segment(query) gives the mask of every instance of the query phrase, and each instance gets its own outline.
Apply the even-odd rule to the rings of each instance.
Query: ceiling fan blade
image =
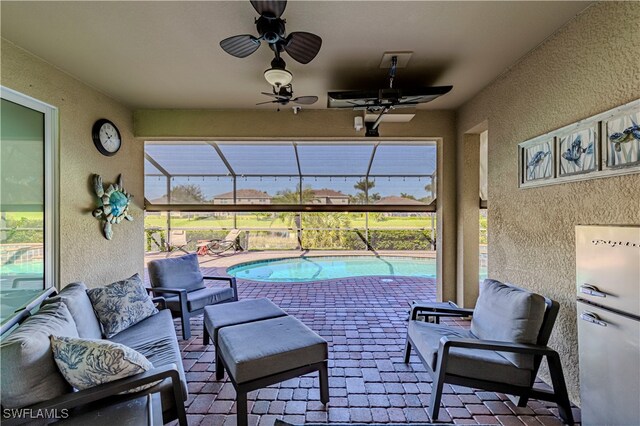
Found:
[[[315,58],[321,47],[322,43],[322,39],[318,36],[314,34],[306,32],[294,32],[289,34],[285,41],[284,48],[287,53],[295,60],[305,65]]]
[[[316,96],[300,96],[302,97],[298,97],[291,100],[292,101],[299,104],[305,105],[309,105],[313,104],[318,101],[318,97]]]
[[[252,35],[244,34],[246,35],[239,35],[227,38],[221,41],[220,44],[223,50],[235,57],[243,58],[248,56],[255,52],[260,47],[260,40]]]
[[[269,18],[280,18],[286,8],[287,0],[251,0],[251,3],[255,10],[262,16]]]
[[[272,103],[277,103],[280,101],[276,100],[272,100],[274,101],[268,101],[257,103],[255,104],[258,105],[262,105]]]
[[[276,99],[281,100],[288,99],[291,97],[289,96],[285,96],[277,94],[266,92],[261,92],[261,94],[276,98]]]

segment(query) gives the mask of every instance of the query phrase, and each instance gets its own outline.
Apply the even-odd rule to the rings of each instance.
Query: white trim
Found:
[[[45,289],[52,287],[59,282],[59,178],[59,158],[58,141],[59,137],[58,122],[58,108],[0,85],[0,98],[42,113],[44,117],[44,201],[44,285]]]

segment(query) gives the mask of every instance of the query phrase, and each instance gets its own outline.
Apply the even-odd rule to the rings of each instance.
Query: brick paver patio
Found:
[[[427,413],[431,388],[429,377],[416,355],[407,366],[401,361],[408,314],[408,302],[415,299],[435,300],[435,284],[433,280],[413,278],[358,277],[308,283],[266,283],[238,281],[240,298],[267,297],[316,331],[329,342],[330,372],[330,402],[327,409],[319,402],[319,380],[313,375],[291,380],[249,394],[249,425],[272,425],[277,418],[294,424],[313,423],[426,423],[431,421]],[[213,345],[202,346],[202,317],[192,320],[193,338],[180,342],[190,395],[186,405],[190,425],[235,425],[235,392],[229,381],[216,382],[213,372]],[[445,385],[444,408],[440,412],[439,422],[462,424],[543,425],[561,425],[555,405],[531,400],[527,408],[517,408],[502,394],[455,386]],[[214,275],[222,270],[203,268],[204,275]],[[579,409],[575,408],[574,415],[579,422]]]

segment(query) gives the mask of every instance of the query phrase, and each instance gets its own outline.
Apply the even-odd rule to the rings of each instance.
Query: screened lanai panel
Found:
[[[240,176],[257,175],[298,175],[298,170],[293,143],[280,143],[274,144],[233,142],[235,143],[217,143],[220,149],[232,168],[236,175]]]
[[[198,175],[225,175],[229,173],[228,169],[217,153],[214,147],[205,142],[181,142],[169,143],[164,142],[160,143],[149,143],[145,144],[145,152],[149,156],[171,175],[197,176]]]
[[[255,176],[238,176],[236,180],[237,204],[299,204],[299,191],[298,193],[299,180],[298,176],[291,177],[283,176],[263,176],[259,177]]]
[[[364,186],[365,181],[364,176],[352,177],[302,176],[303,187],[302,204],[338,205],[361,204],[366,204],[366,194]]]
[[[165,204],[168,202],[166,194],[167,194],[167,188],[168,178],[164,177],[165,176],[149,175],[145,174],[144,181],[144,195],[147,200],[153,204]]]
[[[433,183],[429,177],[370,177],[370,182],[375,183],[369,189],[369,203],[382,206],[385,205],[406,205],[425,206],[431,203],[435,198],[435,191],[432,191]]]
[[[180,176],[171,178],[171,196],[169,202],[171,204],[234,204],[233,183],[233,178],[225,176],[209,176],[191,177]]]
[[[159,175],[163,176],[163,173],[159,170],[149,161],[145,158],[144,163],[144,174],[147,175]]]
[[[427,176],[433,174],[436,169],[436,156],[437,148],[435,143],[415,144],[387,143],[381,143],[377,148],[370,172],[371,176]]]
[[[303,176],[320,176],[365,175],[373,152],[374,144],[369,143],[345,144],[299,143],[297,147],[300,163],[301,171]]]

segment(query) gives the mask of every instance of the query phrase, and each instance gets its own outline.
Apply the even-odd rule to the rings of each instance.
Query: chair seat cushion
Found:
[[[270,319],[222,328],[219,332],[218,343],[220,354],[227,368],[229,375],[233,377],[237,383],[243,383],[300,367],[326,361],[328,356],[327,342],[317,334],[291,315]]]
[[[235,302],[205,307],[204,320],[205,326],[216,343],[219,330],[224,327],[284,316],[288,315],[283,310],[266,298],[258,299],[245,299]]]
[[[182,384],[185,400],[187,396],[187,384],[173,321],[170,311],[165,309],[109,339],[110,341],[123,344],[135,350],[145,356],[155,367],[159,367],[170,364],[176,364]],[[173,405],[169,379],[159,385],[162,390],[169,389],[162,393],[163,410]]]
[[[463,348],[451,348],[448,359],[446,373],[455,375],[483,380],[498,381],[515,385],[526,386],[530,385],[531,371],[527,369],[518,368],[498,352],[486,350]],[[437,368],[439,343],[442,337],[472,339],[476,338],[469,330],[415,321],[410,321],[408,329],[408,334],[415,347],[416,351],[420,353],[433,371]]]
[[[232,288],[204,288],[187,293],[187,308],[189,312],[192,312],[203,308],[206,306],[232,300],[234,297],[234,292]],[[165,299],[169,309],[176,311],[180,311],[180,302],[178,296],[174,296]]]

